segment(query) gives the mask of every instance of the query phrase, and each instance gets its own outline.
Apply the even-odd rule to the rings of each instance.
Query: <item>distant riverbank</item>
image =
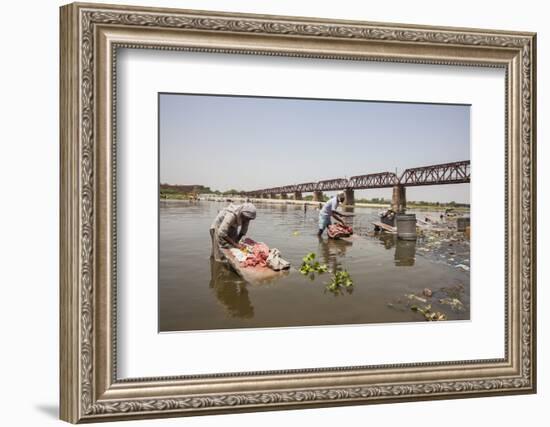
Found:
[[[242,203],[248,200],[254,203],[273,204],[302,205],[313,206],[317,207],[325,202],[307,200],[251,198],[236,196],[237,197],[211,196],[201,196],[197,199],[195,199],[180,197],[169,197],[159,199],[162,201],[186,201],[193,202],[202,200],[227,203],[232,202]],[[433,211],[444,211],[447,209],[451,209],[457,213],[462,214],[470,213],[470,207],[454,207],[442,205],[426,205],[410,204],[406,206],[408,210]],[[342,205],[345,207],[361,207],[370,208],[389,209],[392,205],[389,203],[358,203],[350,206]]]

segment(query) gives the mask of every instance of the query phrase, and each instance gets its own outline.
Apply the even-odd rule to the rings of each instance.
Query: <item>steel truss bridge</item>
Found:
[[[298,194],[304,193],[343,190],[356,190],[382,188],[390,188],[398,186],[406,187],[415,186],[470,183],[470,160],[456,162],[425,166],[407,169],[398,177],[395,173],[389,172],[376,173],[354,176],[348,179],[340,178],[297,184],[261,189],[245,192],[243,194],[250,197],[261,197],[277,195]]]

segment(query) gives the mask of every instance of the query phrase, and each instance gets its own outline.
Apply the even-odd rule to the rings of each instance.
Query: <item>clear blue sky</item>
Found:
[[[160,182],[174,184],[198,184],[222,191],[232,189],[252,190],[297,183],[386,171],[401,172],[407,168],[470,159],[470,106],[455,105],[296,99],[160,94]],[[470,202],[469,184],[407,188],[407,200],[413,200]],[[391,189],[357,191],[356,197],[391,197]]]

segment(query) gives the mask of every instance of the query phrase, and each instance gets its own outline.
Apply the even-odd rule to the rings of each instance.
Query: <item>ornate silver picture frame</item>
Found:
[[[61,201],[60,208],[60,418],[71,423],[282,409],[529,393],[536,392],[536,115],[536,35],[531,33],[330,20],[76,3],[61,7],[60,68]],[[506,76],[502,95],[505,99],[505,204],[505,247],[502,255],[505,259],[504,357],[498,359],[354,366],[165,377],[121,379],[117,376],[117,303],[116,116],[117,50],[122,48],[182,51],[327,59],[502,68]]]

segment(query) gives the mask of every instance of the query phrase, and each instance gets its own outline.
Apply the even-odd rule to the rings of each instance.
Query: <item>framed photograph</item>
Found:
[[[536,212],[535,151],[536,36],[529,33],[104,5],[72,4],[61,7],[61,56],[60,109],[61,159],[60,418],[73,423],[298,408],[529,393],[536,392]]]

